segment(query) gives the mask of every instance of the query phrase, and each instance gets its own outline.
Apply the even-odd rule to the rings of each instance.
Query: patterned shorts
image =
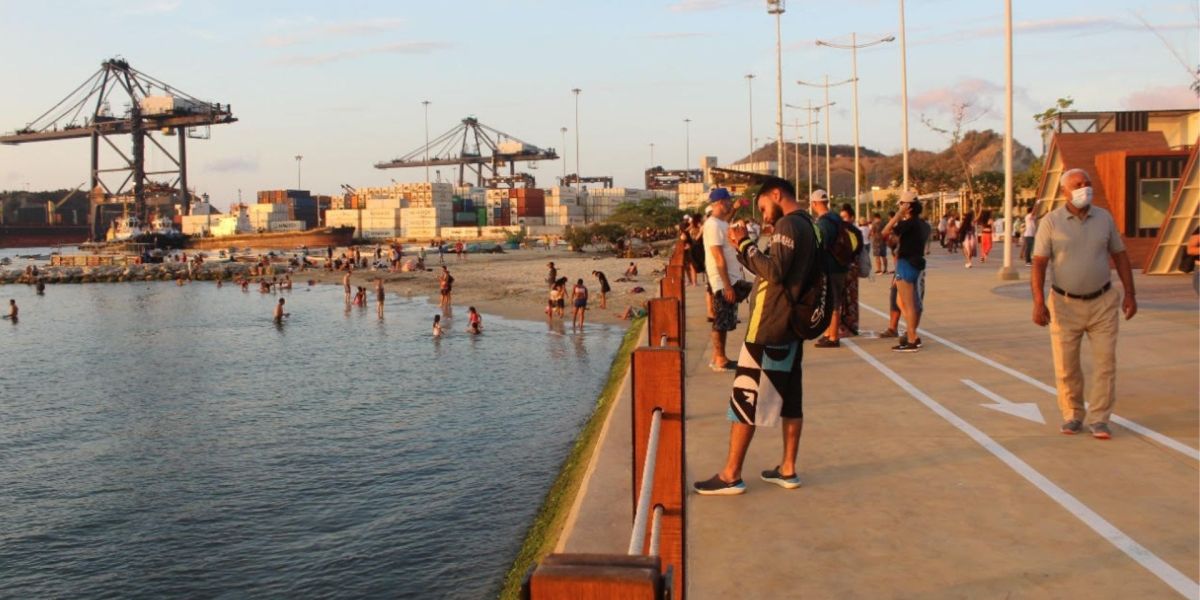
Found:
[[[724,296],[723,290],[713,292],[713,303],[714,319],[712,327],[713,331],[721,331],[726,332],[734,330],[737,325],[737,302],[729,303]]]
[[[729,420],[749,425],[764,426],[776,426],[782,418],[802,418],[802,360],[803,348],[801,342],[795,341],[789,344],[777,346],[769,346],[745,342],[740,352],[728,412]]]

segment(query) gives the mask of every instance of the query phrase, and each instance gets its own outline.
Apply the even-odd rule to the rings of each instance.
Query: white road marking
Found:
[[[961,353],[995,368],[1048,393],[1057,396],[1057,391],[1055,387],[1044,383],[1034,378],[934,334],[923,328],[919,328],[919,335],[929,338]],[[1191,447],[1165,435],[1150,429],[1126,418],[1114,414],[1110,417],[1112,422],[1141,435],[1170,449],[1181,453],[1195,460],[1200,461],[1200,450]],[[884,318],[888,318],[888,314],[860,302],[860,306]]]
[[[844,340],[845,344],[859,356],[936,414],[961,431],[1024,478],[1115,547],[1145,568],[1185,598],[1200,600],[1200,585],[1155,555],[1065,490],[1058,486],[1006,448],[933,399],[865,351],[852,341]]]
[[[995,404],[981,404],[981,406],[1018,417],[1044,425],[1046,423],[1036,403],[1015,403],[968,379],[961,379],[963,383],[995,402]]]

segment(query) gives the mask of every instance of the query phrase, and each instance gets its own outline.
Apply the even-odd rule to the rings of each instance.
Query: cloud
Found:
[[[241,157],[229,157],[208,162],[205,166],[205,170],[210,172],[231,173],[245,173],[256,172],[260,169],[257,159]]]
[[[668,5],[668,9],[672,12],[681,13],[704,12],[719,10],[742,4],[749,4],[749,0],[678,0]]]
[[[1146,31],[1146,26],[1135,20],[1095,16],[1080,16],[1060,18],[1019,21],[1013,23],[1014,36],[1021,34],[1068,34],[1087,35],[1105,33],[1116,31]],[[995,37],[1004,35],[1003,24],[962,30],[916,39],[913,44],[923,44],[971,40],[983,37]],[[1177,22],[1150,25],[1158,31],[1193,30],[1198,26],[1193,22]],[[999,21],[1002,17],[997,16],[995,20]]]
[[[1200,101],[1195,93],[1190,90],[1186,85],[1177,85],[1173,86],[1160,86],[1150,87],[1131,93],[1120,101],[1121,106],[1128,110],[1195,109]]]
[[[637,35],[633,37],[644,39],[665,41],[696,38],[711,35],[701,32],[654,32]]]
[[[319,54],[285,56],[274,60],[273,64],[282,65],[305,66],[313,66],[379,54],[406,54],[410,55],[425,54],[451,47],[451,44],[444,42],[398,42],[367,48],[351,49]]]
[[[269,47],[286,47],[302,43],[332,38],[366,35],[384,33],[399,29],[405,24],[402,18],[382,17],[364,20],[313,24],[304,27],[292,26],[282,28],[295,30],[285,34],[269,35],[262,40],[263,45]],[[307,24],[314,21],[306,19]]]
[[[181,0],[153,0],[148,2],[144,2],[137,5],[127,8],[124,12],[131,15],[147,15],[162,14],[172,12],[178,9],[182,4]]]
[[[917,112],[942,112],[949,111],[954,104],[968,104],[977,110],[990,108],[994,98],[1004,95],[1004,86],[980,79],[963,79],[951,85],[931,89],[910,98],[909,103],[910,108]]]

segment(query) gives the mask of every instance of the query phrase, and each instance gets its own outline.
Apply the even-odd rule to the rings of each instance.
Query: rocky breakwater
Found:
[[[249,276],[251,265],[240,263],[208,263],[197,266],[184,263],[167,263],[123,266],[63,267],[57,266],[40,268],[35,275],[25,270],[8,270],[0,271],[0,284],[32,284],[40,281],[47,284],[64,283],[109,283],[137,281],[167,281],[180,279],[191,280],[231,280],[240,276]]]

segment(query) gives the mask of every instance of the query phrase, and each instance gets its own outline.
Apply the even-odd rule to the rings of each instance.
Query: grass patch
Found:
[[[633,321],[626,333],[614,359],[606,382],[597,399],[593,412],[581,430],[527,532],[521,548],[506,576],[500,595],[503,600],[518,600],[522,580],[530,568],[553,550],[561,533],[564,522],[578,492],[589,461],[599,441],[599,434],[610,410],[618,395],[628,369],[632,353],[640,343],[645,316]]]

